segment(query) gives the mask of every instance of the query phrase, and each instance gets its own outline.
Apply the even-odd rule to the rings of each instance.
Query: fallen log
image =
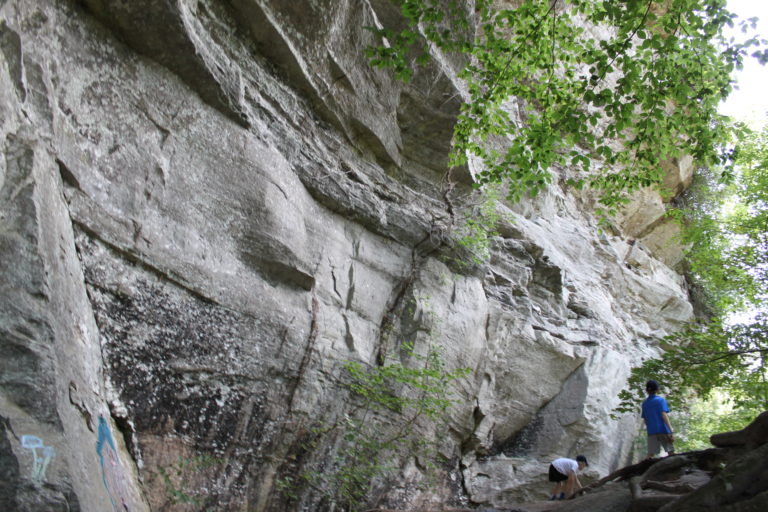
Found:
[[[627,466],[620,469],[599,480],[577,490],[574,495],[580,495],[617,479],[626,480],[634,476],[638,476],[642,474],[651,466],[661,459],[646,459],[633,465]]]

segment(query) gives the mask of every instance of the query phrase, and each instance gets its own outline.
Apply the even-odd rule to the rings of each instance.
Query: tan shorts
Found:
[[[655,434],[648,436],[648,454],[651,456],[655,456],[659,454],[662,447],[668,454],[674,453],[674,449],[672,435],[668,434]]]

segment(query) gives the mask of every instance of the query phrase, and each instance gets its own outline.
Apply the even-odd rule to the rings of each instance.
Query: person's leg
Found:
[[[659,435],[659,439],[664,450],[670,455],[674,455],[675,451],[671,435],[665,434],[663,435]]]
[[[574,484],[574,480],[575,480],[574,476],[569,476],[565,483],[564,484],[564,489],[565,497],[571,496],[573,490]]]
[[[551,464],[549,468],[549,481],[555,483],[550,500],[557,499],[558,493],[562,492],[563,476],[555,467]]]
[[[661,445],[659,441],[658,435],[649,435],[647,438],[647,458],[651,458],[656,457],[659,453],[661,449]]]
[[[555,478],[556,474],[554,466],[551,463],[548,470],[548,477],[549,481],[554,483],[554,486],[551,493],[551,500],[555,498],[557,489],[558,487],[558,483]]]

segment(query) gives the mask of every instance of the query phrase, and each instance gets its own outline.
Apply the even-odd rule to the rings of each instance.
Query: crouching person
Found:
[[[559,458],[552,462],[549,467],[549,481],[556,482],[550,500],[562,500],[573,495],[575,485],[577,490],[582,487],[577,476],[577,472],[588,466],[587,458],[583,455],[578,455],[575,460],[567,458]]]

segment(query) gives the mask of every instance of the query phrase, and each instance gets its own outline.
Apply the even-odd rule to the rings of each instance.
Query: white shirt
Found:
[[[564,458],[559,458],[552,462],[552,464],[556,470],[563,474],[567,476],[571,473],[577,472],[579,468],[578,462],[572,459]]]

